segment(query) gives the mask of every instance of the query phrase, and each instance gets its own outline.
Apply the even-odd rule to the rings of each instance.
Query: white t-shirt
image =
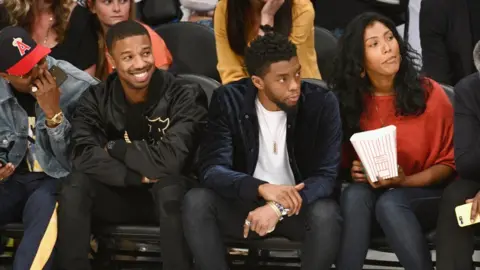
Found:
[[[266,181],[272,184],[281,185],[295,185],[294,176],[290,166],[287,147],[286,146],[286,136],[287,114],[283,111],[270,111],[266,110],[257,97],[256,102],[256,109],[259,125],[259,156],[253,176],[261,180]]]

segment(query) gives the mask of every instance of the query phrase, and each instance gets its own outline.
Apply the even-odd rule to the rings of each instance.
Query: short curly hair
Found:
[[[273,32],[269,32],[264,35],[257,37],[247,48],[245,54],[245,63],[247,71],[251,76],[264,76],[271,64],[282,61],[288,61],[297,55],[296,46],[285,36],[281,34]]]

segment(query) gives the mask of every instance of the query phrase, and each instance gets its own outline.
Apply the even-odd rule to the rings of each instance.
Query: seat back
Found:
[[[220,77],[216,68],[217,60],[215,41],[215,36],[213,30],[206,26],[194,23],[184,22],[172,23],[159,26],[155,30],[165,42],[173,57],[173,64],[170,70],[176,73],[200,74],[219,81]]]
[[[309,79],[302,79],[303,82],[306,82],[317,85],[323,88],[328,89],[328,87],[327,83],[323,80],[311,78],[307,78]]]
[[[208,99],[208,104],[210,104],[210,101],[213,94],[214,90],[221,86],[221,84],[217,81],[211,78],[204,76],[196,74],[179,74],[178,77],[179,77],[193,83],[198,83],[202,88],[206,94]]]
[[[333,60],[336,52],[337,44],[338,43],[337,39],[330,31],[326,29],[321,27],[315,26],[315,47],[317,58],[317,63],[323,79],[326,80],[330,75],[332,71]]]
[[[454,100],[455,96],[454,89],[453,87],[449,85],[443,84],[440,83],[440,84],[447,95],[453,107],[454,105]]]

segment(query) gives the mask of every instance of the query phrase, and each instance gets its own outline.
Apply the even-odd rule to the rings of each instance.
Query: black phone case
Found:
[[[62,69],[57,66],[52,66],[49,71],[50,73],[54,78],[58,87],[67,79],[67,75]]]

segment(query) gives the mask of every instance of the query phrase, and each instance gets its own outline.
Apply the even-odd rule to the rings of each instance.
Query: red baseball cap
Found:
[[[52,51],[48,48],[36,43],[27,32],[27,31],[20,27],[10,26],[0,31],[0,72],[4,72],[10,75],[19,76],[23,76],[29,72],[46,56]]]

